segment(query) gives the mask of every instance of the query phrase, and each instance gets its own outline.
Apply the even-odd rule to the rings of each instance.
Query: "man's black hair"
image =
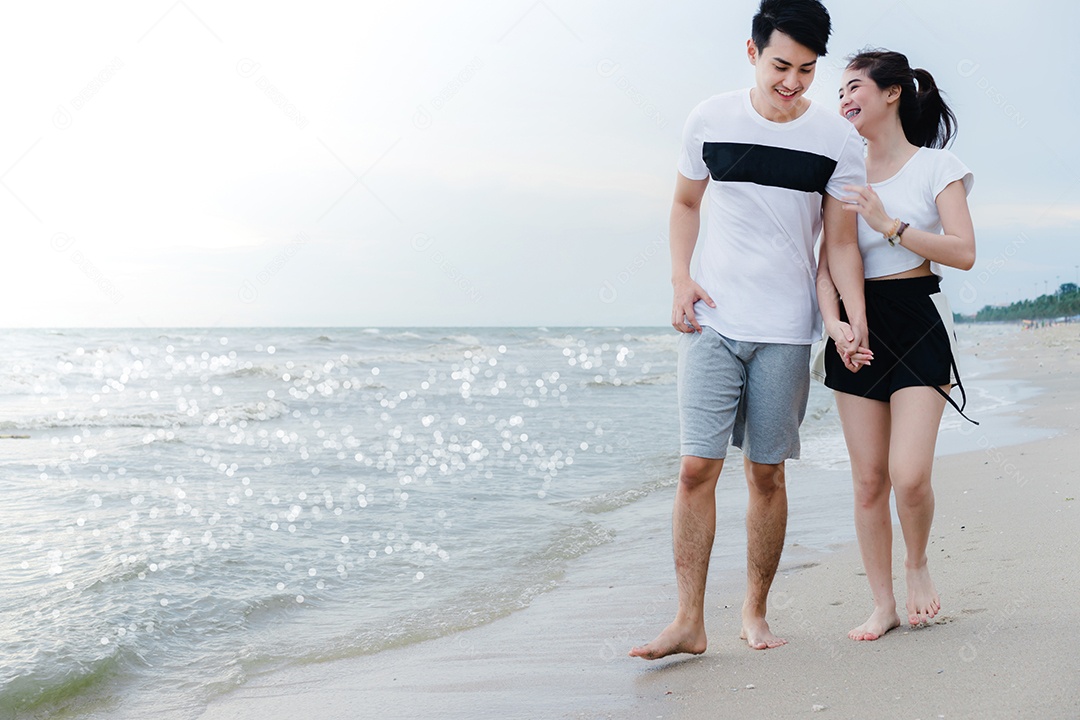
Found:
[[[762,0],[759,9],[752,22],[752,39],[759,52],[763,52],[770,42],[774,31],[778,31],[787,35],[800,44],[815,52],[819,57],[827,55],[827,44],[831,31],[831,21],[828,11],[819,0]]]

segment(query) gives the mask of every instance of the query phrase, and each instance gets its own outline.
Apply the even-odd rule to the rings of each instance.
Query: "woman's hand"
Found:
[[[843,210],[857,212],[872,229],[884,235],[893,229],[894,219],[887,214],[880,198],[870,185],[862,186],[846,185],[843,189],[853,194],[843,197]]]
[[[826,321],[826,330],[836,345],[837,351],[847,369],[852,372],[856,372],[864,365],[870,365],[873,358],[873,353],[869,348],[856,346],[854,342],[854,332],[849,324],[838,319]]]

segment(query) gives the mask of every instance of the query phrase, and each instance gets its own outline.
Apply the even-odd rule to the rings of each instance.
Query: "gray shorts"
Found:
[[[810,346],[736,341],[723,336],[710,327],[702,326],[702,332],[686,334],[679,339],[678,392],[681,429],[681,454],[712,459],[725,458],[729,440],[754,463],[778,464],[787,459],[798,458],[800,450],[799,429],[805,413],[809,391],[809,366]]]

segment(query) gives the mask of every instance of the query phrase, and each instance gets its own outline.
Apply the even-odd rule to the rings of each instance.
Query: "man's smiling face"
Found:
[[[751,40],[748,44],[748,56],[755,69],[755,83],[756,89],[755,108],[767,119],[777,122],[788,121],[800,114],[804,106],[803,96],[813,82],[818,58],[817,54],[780,31],[774,31],[765,49],[758,49]]]

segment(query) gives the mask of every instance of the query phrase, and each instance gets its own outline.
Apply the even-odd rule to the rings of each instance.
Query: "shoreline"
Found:
[[[647,663],[624,657],[628,647],[665,624],[674,605],[672,580],[636,579],[632,563],[670,562],[670,499],[660,492],[635,511],[657,553],[625,558],[611,544],[592,551],[593,562],[613,569],[607,578],[572,566],[556,591],[536,598],[528,608],[482,627],[380,654],[282,670],[259,677],[211,701],[201,718],[275,718],[316,710],[328,717],[351,717],[359,704],[380,718],[437,715],[441,717],[801,717],[820,704],[835,717],[868,717],[868,697],[882,698],[879,717],[973,717],[1000,714],[1027,718],[1080,706],[1079,672],[1067,664],[1070,648],[1056,628],[1075,618],[1076,610],[1043,586],[1067,582],[1071,569],[1066,545],[1080,525],[1068,500],[1078,492],[1066,469],[1050,470],[1055,458],[1069,457],[1080,395],[1080,325],[1013,334],[986,353],[997,364],[985,377],[1027,381],[1041,388],[1038,404],[1010,407],[996,419],[1061,431],[1052,437],[1006,446],[987,424],[970,432],[979,449],[937,456],[934,474],[938,505],[929,551],[944,609],[932,626],[912,631],[903,626],[874,643],[850,642],[845,633],[869,614],[869,594],[853,542],[831,551],[788,546],[771,597],[770,619],[777,632],[792,642],[776,651],[751,652],[737,638],[743,573],[711,573],[706,601],[710,647],[705,655]],[[896,592],[903,607],[902,542],[894,531]],[[1034,356],[1039,364],[1019,364],[1015,358]]]

